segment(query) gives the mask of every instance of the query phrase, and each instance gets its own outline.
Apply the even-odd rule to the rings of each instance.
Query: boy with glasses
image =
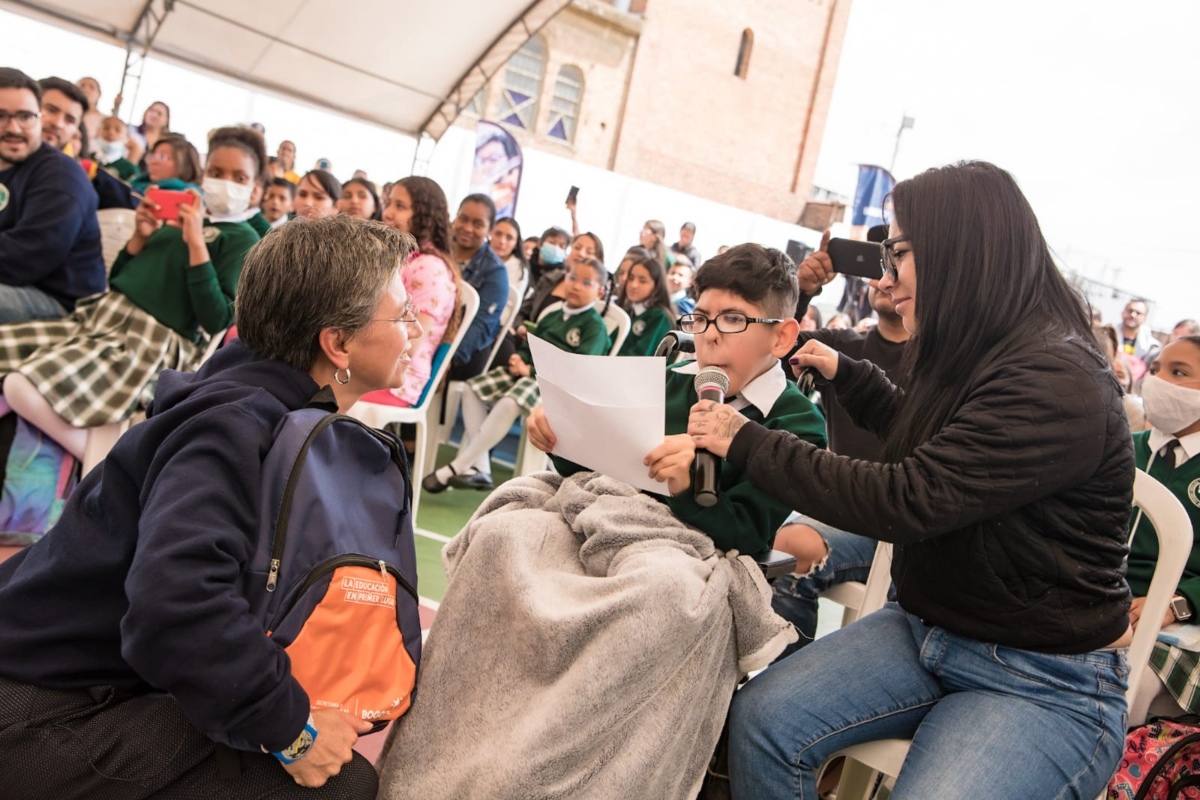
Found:
[[[0,324],[63,317],[74,308],[77,299],[103,291],[106,284],[97,213],[98,198],[82,168],[56,147],[42,142],[42,88],[21,70],[0,67]]]
[[[785,430],[822,447],[826,444],[823,416],[786,376],[779,360],[794,347],[800,326],[792,316],[799,296],[795,265],[783,252],[745,243],[707,261],[696,275],[694,287],[697,298],[694,311],[679,318],[679,328],[695,337],[696,360],[669,366],[666,385],[665,440],[643,459],[651,477],[665,483],[670,496],[665,500],[676,517],[708,534],[718,548],[755,556],[769,550],[778,529],[790,514],[790,509],[750,485],[743,471],[726,462],[721,465],[717,504],[705,508],[694,500],[691,486],[696,447],[686,432],[690,409],[699,400],[693,382],[698,371],[712,366],[722,369],[730,379],[725,401],[771,429]],[[585,468],[552,455],[555,437],[540,405],[529,419],[530,442],[551,455],[558,472],[568,476]]]
[[[423,490],[438,494],[448,487],[490,490],[495,486],[491,476],[489,451],[506,436],[513,423],[520,415],[529,413],[538,403],[539,394],[530,347],[527,338],[518,351],[511,356],[506,367],[498,367],[467,381],[462,400],[464,427],[463,442],[454,460],[426,476],[422,482]],[[561,349],[578,354],[603,355],[608,353],[611,344],[604,319],[595,308],[607,282],[607,271],[599,260],[590,259],[573,263],[566,277],[564,301],[560,309],[547,309],[535,324],[525,323],[532,333]]]

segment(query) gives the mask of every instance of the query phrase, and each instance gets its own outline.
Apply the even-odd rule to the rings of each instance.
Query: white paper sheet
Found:
[[[660,494],[667,494],[666,484],[652,480],[641,460],[664,440],[665,432],[665,358],[588,356],[568,353],[532,335],[529,339],[544,411],[556,439],[553,454],[645,490]]]

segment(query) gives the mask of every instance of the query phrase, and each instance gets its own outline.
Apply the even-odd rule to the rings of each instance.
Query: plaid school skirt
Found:
[[[159,373],[164,369],[189,370],[201,352],[198,346],[163,324],[119,292],[109,291],[79,300],[73,314],[61,320],[34,321],[0,326],[0,376],[17,371],[28,378],[59,415],[75,427],[90,427],[124,420],[151,400]]]
[[[498,367],[467,380],[466,385],[485,403],[491,404],[505,395],[514,400],[524,415],[528,414],[536,407],[540,396],[535,377],[514,377],[503,367]]]

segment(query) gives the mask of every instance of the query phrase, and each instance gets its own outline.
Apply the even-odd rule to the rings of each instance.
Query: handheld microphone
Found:
[[[716,504],[718,497],[721,460],[706,449],[698,449],[695,456],[695,468],[693,484],[693,497],[697,504],[703,507],[710,507]],[[694,381],[694,386],[700,399],[723,403],[729,387],[729,376],[719,367],[707,367],[698,373]]]

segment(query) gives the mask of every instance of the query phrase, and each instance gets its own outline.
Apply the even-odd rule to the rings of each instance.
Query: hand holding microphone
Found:
[[[697,504],[707,508],[715,505],[719,498],[719,487],[721,459],[707,449],[697,449],[695,457],[695,478],[693,484],[693,497]],[[699,399],[712,401],[718,404],[723,404],[729,387],[729,376],[719,367],[706,367],[698,373],[694,381],[694,385]]]

